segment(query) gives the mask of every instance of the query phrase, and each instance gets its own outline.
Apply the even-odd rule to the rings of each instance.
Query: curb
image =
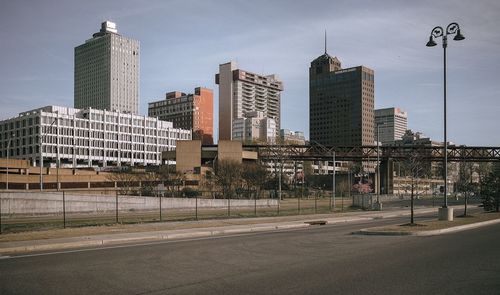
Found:
[[[180,230],[162,231],[146,233],[132,233],[125,236],[101,238],[97,237],[80,237],[85,240],[75,241],[59,242],[35,244],[15,246],[0,248],[0,254],[17,253],[35,251],[43,251],[84,247],[110,245],[132,242],[149,241],[175,240],[182,239],[203,238],[231,234],[240,234],[256,232],[268,232],[276,230],[280,230],[306,228],[311,226],[306,220],[302,220],[286,224],[262,224],[251,225],[247,227],[231,228],[226,229],[222,228],[209,228],[191,232],[184,230]],[[385,215],[379,214],[371,216],[349,217],[337,217],[324,219],[327,224],[334,224],[361,221],[365,221],[383,218],[390,218],[404,216],[410,214],[405,212]],[[429,213],[435,211],[435,209],[423,209],[420,213]],[[363,230],[359,230],[360,234],[368,234],[372,235],[375,233],[369,233]],[[385,235],[395,235],[394,233],[388,234],[385,231]]]
[[[456,226],[448,228],[436,230],[425,231],[415,232],[393,231],[379,231],[367,229],[362,229],[358,231],[352,232],[352,234],[363,235],[369,235],[392,236],[432,236],[446,234],[478,228],[494,224],[500,223],[500,219],[496,219],[492,220],[473,223],[471,224]]]
[[[65,249],[92,246],[97,246],[110,245],[130,242],[149,241],[174,240],[196,238],[201,238],[231,234],[239,234],[257,232],[264,232],[276,230],[294,229],[301,228],[306,228],[310,226],[309,224],[301,223],[295,224],[273,225],[253,226],[255,227],[213,230],[204,230],[192,232],[170,232],[158,233],[147,235],[127,237],[103,238],[104,239],[87,240],[71,242],[59,242],[48,244],[31,245],[0,248],[0,254],[8,254],[33,251],[43,251],[59,249]]]
[[[429,236],[438,235],[456,232],[482,227],[498,223],[500,223],[500,219],[496,219],[492,220],[480,222],[464,225],[443,229],[424,232],[419,232],[413,234],[416,236]]]

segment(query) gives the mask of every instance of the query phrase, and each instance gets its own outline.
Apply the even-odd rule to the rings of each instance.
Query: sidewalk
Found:
[[[10,241],[7,235],[1,237],[3,241],[0,240],[0,255],[4,254],[37,251],[57,250],[75,248],[116,245],[122,243],[168,240],[202,238],[230,234],[238,234],[309,227],[314,225],[307,223],[314,221],[324,221],[329,224],[349,222],[406,216],[410,214],[409,209],[388,211],[362,211],[356,212],[293,216],[250,218],[215,220],[208,220],[185,222],[170,222],[111,226],[98,228],[104,233],[98,234],[88,234],[88,228],[74,228],[30,233],[34,239],[15,241],[16,235],[22,234],[11,234]],[[433,208],[423,208],[415,209],[415,214],[437,213],[437,207]],[[64,237],[49,238],[58,235]],[[84,235],[73,236],[80,233]],[[458,211],[460,206],[455,206]]]

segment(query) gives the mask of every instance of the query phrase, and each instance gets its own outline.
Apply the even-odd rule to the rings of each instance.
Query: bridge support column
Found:
[[[388,158],[384,159],[381,159],[380,170],[380,186],[381,186],[380,190],[380,194],[393,194],[394,188],[394,181],[393,177],[394,171],[394,163],[392,159]]]

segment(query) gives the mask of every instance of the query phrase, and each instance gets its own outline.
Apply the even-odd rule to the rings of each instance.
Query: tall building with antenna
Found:
[[[374,145],[374,70],[361,66],[346,68],[342,68],[340,60],[336,57],[330,56],[327,52],[327,40],[325,31],[325,49],[324,54],[318,57],[311,62],[309,70],[310,140],[325,145],[346,146]]]

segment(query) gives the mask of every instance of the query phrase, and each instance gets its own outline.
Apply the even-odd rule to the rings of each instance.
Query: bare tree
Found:
[[[468,207],[468,197],[473,188],[472,179],[473,167],[473,163],[469,162],[462,162],[459,167],[457,183],[456,182],[457,188],[458,190],[464,193],[464,212],[462,216],[464,217],[468,217],[467,211]]]
[[[200,183],[202,188],[208,190],[210,193],[212,198],[214,198],[215,178],[214,172],[211,170],[207,170],[201,179],[201,181]]]
[[[215,175],[214,179],[216,184],[220,187],[225,197],[230,198],[234,195],[235,189],[240,186],[242,171],[242,164],[236,161],[230,160],[219,160],[215,166]]]
[[[181,173],[176,171],[175,167],[171,165],[164,165],[159,168],[158,174],[158,181],[163,183],[168,194],[171,196],[178,194],[180,194],[180,187],[184,185],[185,180],[185,176]]]
[[[341,209],[343,212],[344,208],[344,204],[343,206],[345,195],[350,192],[349,191],[351,187],[351,183],[350,185],[349,180],[348,174],[347,177],[343,180],[338,182],[337,187],[341,194]]]
[[[262,186],[266,183],[269,178],[269,174],[266,168],[262,164],[258,163],[250,163],[242,165],[242,178],[245,184],[248,191],[255,190],[256,194],[256,198],[260,196]]]
[[[139,190],[141,195],[150,196],[155,195],[156,193],[156,189],[158,185],[160,182],[160,176],[158,173],[152,172],[148,172],[144,173],[136,174],[136,177],[137,181],[140,181],[140,186]]]
[[[120,171],[114,172],[110,172],[106,177],[108,181],[115,182],[118,189],[118,193],[120,194],[124,194],[125,195],[133,193],[134,189],[136,186],[138,179],[136,174],[131,172],[131,171],[126,170],[122,170]]]
[[[404,168],[407,172],[410,179],[410,189],[411,193],[410,198],[410,207],[411,211],[410,218],[410,225],[415,225],[414,218],[414,205],[415,191],[418,187],[418,180],[424,176],[424,169],[422,157],[418,152],[411,152],[409,157],[403,163]]]

